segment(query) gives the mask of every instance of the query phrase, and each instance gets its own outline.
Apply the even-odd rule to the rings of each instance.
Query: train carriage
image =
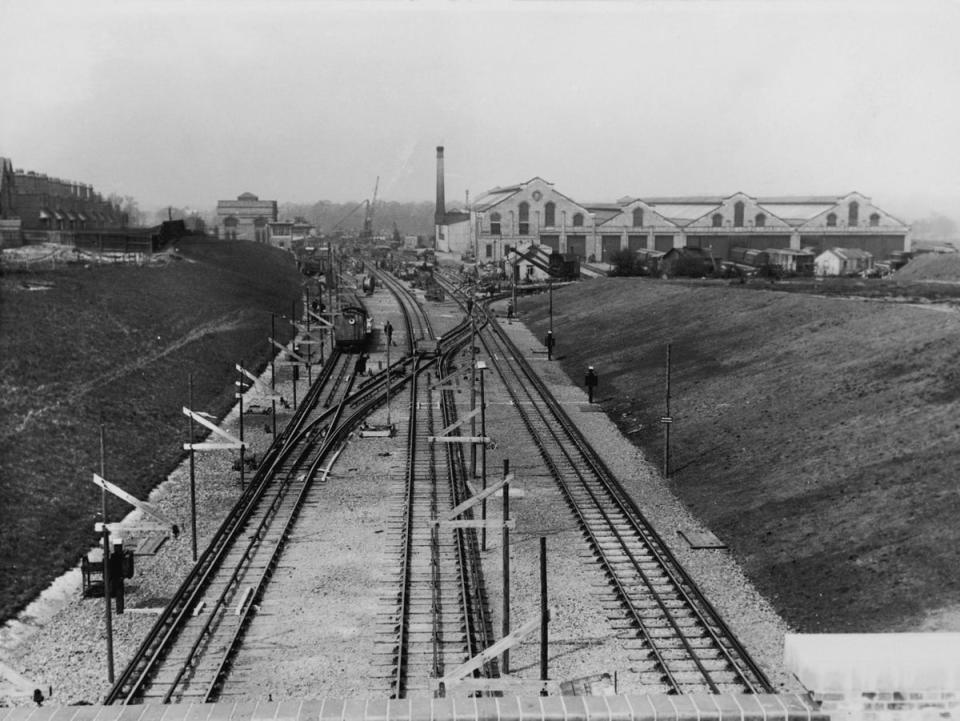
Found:
[[[346,306],[334,317],[334,342],[337,348],[344,350],[362,350],[367,343],[372,331],[372,319],[364,308],[360,306]]]

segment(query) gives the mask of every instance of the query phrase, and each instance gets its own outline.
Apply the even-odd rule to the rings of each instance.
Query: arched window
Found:
[[[634,208],[632,215],[633,215],[632,224],[633,227],[643,227],[643,208]]]
[[[858,224],[858,219],[859,207],[858,202],[854,201],[849,204],[848,211],[848,225],[851,227],[856,227]]]
[[[833,213],[829,213],[826,218],[826,225],[829,227],[835,227],[837,223],[837,216]]]
[[[518,229],[519,235],[529,235],[529,204],[525,201],[520,203],[518,207],[519,215],[518,219],[519,227]]]
[[[584,219],[582,213],[575,213],[572,218],[572,225],[575,227],[582,227]]]
[[[742,227],[744,224],[744,206],[743,202],[737,202],[734,206],[734,227]]]
[[[497,212],[493,212],[490,217],[490,235],[501,235],[501,215]]]
[[[723,219],[721,213],[717,213],[712,216],[712,227],[721,227]]]
[[[755,227],[765,227],[766,216],[762,213],[758,213],[755,217]]]
[[[548,227],[552,227],[556,225],[555,216],[555,203],[551,202],[546,202],[544,209],[544,225]]]
[[[876,213],[872,213],[869,218],[870,226],[874,227],[879,226],[880,216]]]

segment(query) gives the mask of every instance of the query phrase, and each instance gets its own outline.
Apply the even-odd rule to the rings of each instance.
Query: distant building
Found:
[[[874,256],[869,252],[855,248],[844,248],[836,247],[828,249],[817,256],[814,261],[815,275],[820,276],[846,276],[859,274],[870,269],[873,265]]]
[[[261,201],[255,194],[247,192],[238,196],[237,200],[220,200],[217,205],[217,222],[223,229],[222,237],[227,240],[241,239],[265,243],[269,242],[271,236],[268,224],[278,221],[278,213],[277,200]]]
[[[910,227],[874,204],[870,198],[857,192],[826,196],[757,197],[740,192],[728,196],[626,197],[610,203],[583,203],[566,196],[540,176],[518,184],[493,188],[477,198],[465,211],[447,211],[444,202],[443,147],[437,147],[437,200],[435,222],[438,251],[475,256],[478,262],[504,260],[506,248],[516,248],[522,253],[532,245],[541,245],[584,261],[610,262],[613,254],[621,250],[666,252],[675,248],[700,247],[719,262],[728,259],[733,248],[804,251],[816,255],[834,247],[855,248],[883,258],[910,249]]]
[[[60,233],[93,230],[123,228],[128,225],[129,218],[120,208],[93,190],[92,186],[64,180],[33,171],[14,170],[11,159],[0,157],[0,237],[5,245],[19,245],[27,235],[36,240],[61,240]]]

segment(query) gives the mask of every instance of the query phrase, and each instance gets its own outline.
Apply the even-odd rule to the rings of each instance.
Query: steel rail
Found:
[[[476,528],[457,528],[455,534],[459,563],[463,571],[460,575],[460,593],[469,657],[474,657],[494,643]],[[447,449],[448,476],[453,503],[458,506],[471,494],[466,483],[467,473],[462,444],[448,444]],[[446,387],[440,395],[444,426],[450,426],[457,418],[455,396],[452,389]],[[444,353],[439,364],[443,377],[449,377],[453,359],[469,340],[469,336],[465,336],[462,341]],[[494,659],[483,666],[487,677],[499,677],[498,662]],[[471,520],[474,516],[473,509],[467,509],[463,516]],[[460,435],[459,427],[454,434]]]
[[[491,324],[492,332],[509,352],[504,354],[512,356],[529,384],[535,388],[574,446],[616,503],[634,531],[642,537],[649,550],[673,585],[676,592],[698,619],[718,650],[722,653],[731,669],[739,676],[743,686],[751,693],[774,691],[768,679],[681,565],[626,492],[605,466],[539,378],[522,358],[515,346],[496,324]],[[565,440],[557,442],[570,459]],[[608,574],[616,580],[617,573],[607,564]],[[593,544],[598,553],[603,553],[595,536]],[[626,593],[619,581],[615,581],[622,595]],[[646,576],[637,563],[636,569],[641,577]],[[628,595],[622,597],[634,611]],[[706,674],[705,679],[713,687],[713,680]],[[690,656],[702,668],[697,655]],[[524,415],[524,409],[518,403],[518,410]],[[631,556],[629,549],[624,547],[622,551]],[[669,614],[670,623],[677,626]]]
[[[412,576],[413,538],[412,522],[414,509],[414,496],[413,487],[416,452],[416,438],[413,429],[417,420],[417,401],[416,392],[418,381],[418,373],[412,375],[409,415],[410,425],[407,440],[407,455],[401,551],[401,568],[400,591],[398,599],[398,618],[399,622],[397,651],[392,683],[392,698],[404,698],[406,691],[406,676],[409,647],[409,608]]]
[[[182,583],[104,699],[106,705],[122,700],[129,704],[145,680],[145,672],[137,672],[146,663],[148,670],[168,644],[169,640],[184,621],[187,609],[194,607],[192,601],[206,581],[211,569],[220,559],[223,549],[223,540],[234,534],[250,515],[257,501],[265,490],[266,483],[293,448],[288,442],[303,424],[322,393],[323,389],[340,357],[340,353],[331,353],[318,378],[294,415],[292,423],[279,434],[265,456],[257,471],[231,511],[221,523],[212,540]],[[132,687],[128,693],[123,693],[126,687]]]
[[[219,690],[237,653],[239,652],[246,629],[252,617],[251,612],[261,597],[279,561],[287,539],[322,463],[326,461],[338,446],[342,445],[348,434],[370,410],[364,405],[359,407],[346,422],[341,420],[355,375],[351,376],[345,396],[338,406],[337,411],[330,425],[332,432],[327,434],[313,462],[306,472],[306,476],[278,541],[259,580],[258,584],[245,604],[240,621],[236,627],[225,652],[203,696],[203,703],[215,702]]]

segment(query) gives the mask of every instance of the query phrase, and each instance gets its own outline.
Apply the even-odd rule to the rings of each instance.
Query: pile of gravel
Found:
[[[895,273],[894,278],[898,280],[925,281],[930,280],[952,282],[960,282],[960,253],[924,253],[914,258],[902,268]]]

